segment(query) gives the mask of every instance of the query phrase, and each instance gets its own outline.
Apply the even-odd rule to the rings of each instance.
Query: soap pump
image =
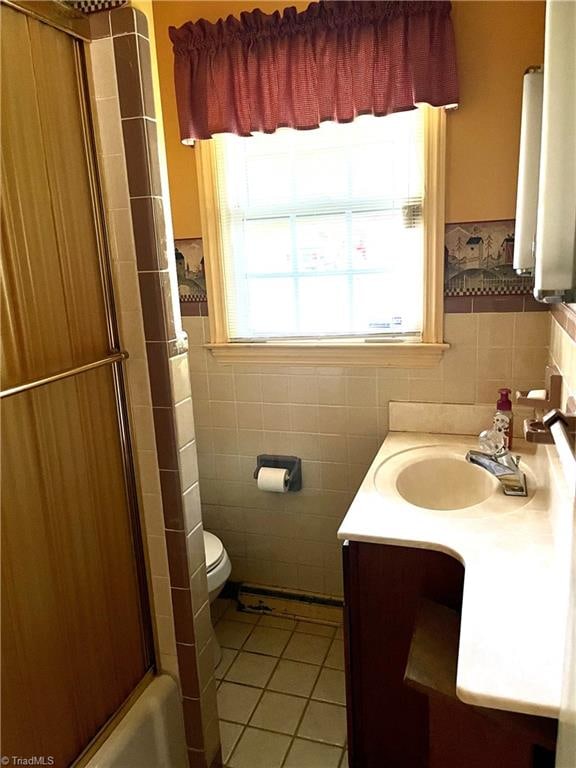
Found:
[[[499,392],[499,398],[496,405],[496,411],[493,418],[493,429],[502,435],[503,439],[503,447],[509,450],[512,448],[513,430],[513,423],[512,404],[510,398],[511,390],[507,388],[502,388],[498,390]]]

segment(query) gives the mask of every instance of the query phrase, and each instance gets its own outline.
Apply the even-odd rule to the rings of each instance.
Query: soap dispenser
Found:
[[[503,447],[509,450],[512,448],[513,432],[513,423],[512,404],[510,398],[511,390],[507,388],[498,389],[499,393],[499,398],[496,405],[496,411],[493,418],[493,429],[502,435],[503,439]]]

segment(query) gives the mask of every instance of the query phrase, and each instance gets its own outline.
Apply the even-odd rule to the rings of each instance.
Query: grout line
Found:
[[[277,659],[269,677],[258,698],[247,723],[235,723],[243,728],[227,760],[231,760],[239,745],[245,732],[249,727],[278,735],[288,736],[290,741],[281,765],[285,767],[287,758],[296,739],[299,738],[312,743],[327,745],[341,750],[338,762],[339,767],[346,749],[346,738],[343,746],[315,740],[297,734],[306,714],[311,701],[337,706],[346,709],[345,705],[313,699],[313,694],[323,669],[333,669],[325,666],[325,663],[335,638],[335,634],[329,637],[302,632],[297,632],[298,620],[295,620],[294,628],[289,631],[289,636],[281,652],[282,655],[295,634],[302,634],[311,637],[323,637],[330,641],[328,647],[319,664],[301,661],[296,662],[314,666],[318,670],[309,694],[306,696],[270,690],[268,686],[274,675],[281,660],[296,661],[291,659],[286,659],[281,655],[275,657],[268,654],[262,654],[244,649],[256,627],[270,628],[260,624],[261,616],[255,624],[248,624],[244,622],[236,622],[252,627],[238,649],[227,649],[236,651],[236,656],[224,674],[228,673],[242,651]],[[304,700],[305,704],[298,720],[293,734],[282,733],[250,724],[266,692],[275,693],[291,696]],[[223,681],[252,688],[258,687],[244,683],[237,683],[233,681],[226,681],[224,677],[219,681],[218,688]],[[325,622],[313,622],[333,627],[333,623]],[[216,623],[224,619],[225,612]]]

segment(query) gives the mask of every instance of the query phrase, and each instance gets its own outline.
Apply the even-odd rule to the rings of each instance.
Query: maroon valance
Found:
[[[213,23],[202,20],[169,30],[175,53],[175,81],[181,137],[184,142],[209,138],[214,134],[228,132],[246,136],[256,131],[271,133],[281,126],[302,129],[316,128],[324,119],[348,123],[361,114],[383,115],[412,109],[419,103],[441,106],[455,105],[458,100],[455,48],[449,1],[380,0],[373,2],[337,1],[314,3],[300,13],[293,7],[269,15],[257,10]]]

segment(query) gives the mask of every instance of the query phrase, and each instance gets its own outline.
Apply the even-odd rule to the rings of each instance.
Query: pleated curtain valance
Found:
[[[383,115],[412,109],[421,102],[436,106],[453,106],[459,101],[454,36],[450,14],[451,3],[442,1],[383,0],[374,2],[315,2],[301,13],[293,7],[269,15],[257,10],[211,23],[204,19],[169,30],[175,53],[175,82],[181,137],[184,143],[208,138],[217,133],[233,133],[246,137],[256,131],[270,133],[281,127],[304,129],[316,128],[323,121],[349,122],[361,114]]]

